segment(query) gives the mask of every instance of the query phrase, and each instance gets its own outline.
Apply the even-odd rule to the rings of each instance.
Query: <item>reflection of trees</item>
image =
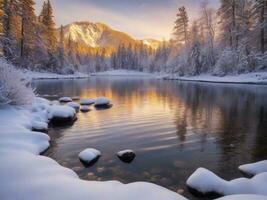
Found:
[[[256,138],[254,146],[252,148],[252,162],[260,160],[267,159],[267,154],[266,156],[267,148],[267,126],[267,108],[263,106],[262,105],[259,109],[258,114],[259,118],[256,133]]]
[[[184,119],[180,114],[185,110],[178,109],[175,122],[180,132],[183,139],[184,139],[184,132],[185,128],[180,124],[186,125],[194,130],[195,133],[210,133],[212,130],[219,140],[217,142],[220,152],[218,172],[224,174],[228,166],[237,166],[242,163],[246,162],[250,162],[251,152],[253,149],[254,160],[264,158],[264,151],[266,159],[266,147],[267,137],[265,132],[266,128],[266,108],[265,110],[267,95],[264,91],[264,87],[259,86],[255,88],[254,86],[233,86],[186,83],[183,83],[176,86],[178,88],[173,90],[181,102],[182,101],[185,105],[187,114],[183,113]],[[203,139],[202,143],[206,143],[204,134],[202,138]],[[258,127],[254,126],[258,123]]]

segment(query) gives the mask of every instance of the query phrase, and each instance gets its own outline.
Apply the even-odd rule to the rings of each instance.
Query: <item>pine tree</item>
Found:
[[[62,25],[61,24],[60,30],[60,34],[59,49],[59,57],[60,67],[61,67],[63,68],[65,64],[65,57],[64,42],[64,30]]]
[[[221,6],[219,9],[218,14],[220,18],[221,38],[222,42],[228,46],[232,49],[237,49],[239,44],[238,26],[237,19],[238,14],[240,6],[240,0],[221,0]]]
[[[260,49],[263,54],[266,51],[267,47],[267,0],[254,0],[253,9],[253,14],[254,18],[256,21],[256,30],[260,32]]]
[[[4,7],[4,0],[0,0],[0,56],[3,56],[3,33],[4,29],[3,25],[4,13],[3,7],[4,9],[3,5]]]
[[[179,7],[179,11],[177,15],[177,20],[175,21],[174,34],[174,40],[176,41],[177,45],[182,44],[184,44],[186,47],[188,44],[188,25],[189,21],[186,9],[185,7],[181,7],[180,9]]]
[[[34,11],[34,4],[35,4],[33,0],[19,0],[21,11],[20,13],[21,17],[21,29],[20,48],[20,56],[22,60],[28,59],[27,60],[29,61],[30,58],[32,53],[33,48],[34,34],[34,28],[36,20],[36,17]]]
[[[200,56],[201,52],[200,41],[199,31],[199,27],[196,21],[194,21],[192,25],[191,32],[190,30],[191,36],[190,40],[191,42],[191,53],[189,59],[190,68],[192,68],[188,71],[190,71],[191,75],[196,75],[200,74],[201,70],[201,63]]]
[[[12,61],[17,57],[17,34],[19,26],[19,24],[17,20],[18,12],[19,11],[18,2],[15,0],[3,0],[3,17],[2,21],[3,27],[2,41],[3,49],[3,54],[7,60]]]
[[[43,9],[39,18],[44,27],[44,38],[45,38],[48,51],[48,52],[51,56],[56,51],[57,43],[56,30],[55,23],[53,17],[53,10],[51,5],[50,0],[46,1],[48,2],[44,2]]]
[[[40,15],[38,17],[38,21],[41,23],[43,23],[43,19],[47,10],[47,3],[45,0],[42,6],[42,9]]]

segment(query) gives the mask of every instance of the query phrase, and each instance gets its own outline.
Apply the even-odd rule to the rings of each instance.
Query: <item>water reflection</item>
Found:
[[[112,109],[98,111],[93,109],[90,113],[79,113],[77,122],[70,128],[51,129],[49,134],[53,139],[53,143],[47,154],[65,166],[74,169],[83,179],[92,180],[109,180],[116,179],[126,183],[134,181],[151,181],[173,190],[184,189],[186,196],[195,199],[186,191],[185,182],[189,175],[198,167],[205,167],[227,179],[241,176],[236,168],[241,164],[261,160],[267,158],[267,100],[266,86],[238,85],[228,85],[180,82],[171,82],[152,79],[132,78],[95,78],[87,80],[40,81],[36,83],[37,90],[40,95],[78,96],[94,98],[100,96],[105,96],[112,99],[114,105]],[[77,157],[78,153],[88,147],[96,148],[102,151],[103,155],[99,161],[92,168],[84,168]],[[116,152],[125,149],[134,149],[138,156],[130,165],[121,162],[116,156]]]

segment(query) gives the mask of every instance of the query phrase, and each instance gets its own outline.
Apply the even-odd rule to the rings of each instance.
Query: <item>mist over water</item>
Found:
[[[62,96],[75,96],[93,98],[103,96],[110,98],[114,106],[107,110],[95,110],[92,106],[92,111],[88,113],[78,113],[78,121],[71,127],[51,128],[48,134],[52,137],[51,147],[46,155],[52,157],[62,165],[72,169],[83,179],[90,180],[118,180],[124,183],[128,183],[136,181],[150,181],[172,190],[184,189],[184,195],[193,198],[186,190],[185,181],[199,167],[205,167],[226,179],[232,179],[242,176],[237,168],[242,164],[267,159],[267,90],[267,86],[241,85],[231,85],[167,81],[146,78],[100,77],[94,77],[87,80],[49,80],[37,81],[35,84],[38,94],[52,100]],[[77,155],[87,147],[99,149],[103,155],[95,165],[86,169],[79,160]],[[122,163],[116,156],[117,151],[131,149],[135,151],[137,155],[134,161],[130,164]]]

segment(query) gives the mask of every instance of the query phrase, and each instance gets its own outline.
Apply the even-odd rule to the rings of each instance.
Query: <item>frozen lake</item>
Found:
[[[100,77],[92,77],[91,79],[81,80],[44,80],[35,82],[38,95],[51,99],[57,99],[62,96],[89,98],[104,96],[112,99],[113,107],[107,110],[95,110],[92,106],[92,111],[88,113],[78,113],[78,121],[71,127],[51,128],[49,134],[52,138],[51,147],[45,155],[52,157],[62,165],[72,169],[83,179],[90,180],[118,180],[124,183],[139,181],[149,181],[168,188],[174,191],[184,190],[183,195],[195,199],[188,192],[185,185],[187,178],[199,167],[204,167],[216,173],[226,179],[230,179],[242,176],[237,167],[242,164],[267,159],[267,87],[252,85],[228,85],[157,80],[152,78]],[[100,149],[102,156],[96,164],[86,169],[79,160],[77,155],[87,147]],[[133,149],[137,155],[134,161],[130,164],[126,164],[117,159],[116,152],[126,149]]]

